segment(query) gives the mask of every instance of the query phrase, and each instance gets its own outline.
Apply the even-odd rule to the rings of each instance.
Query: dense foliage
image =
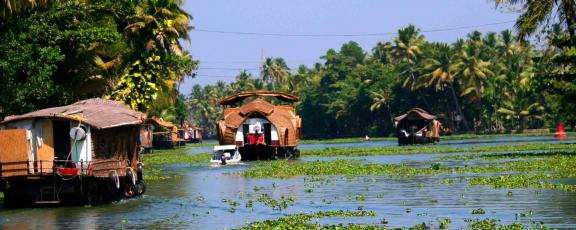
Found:
[[[120,1],[98,0],[85,1],[76,0],[72,1],[30,1],[25,4],[18,1],[8,1],[0,4],[3,13],[0,19],[0,88],[0,118],[7,115],[24,113],[43,108],[68,104],[86,98],[107,96],[125,103],[136,109],[153,113],[159,113],[169,107],[173,107],[178,96],[177,87],[184,77],[190,74],[197,64],[188,53],[182,51],[178,39],[188,39],[187,33],[191,28],[189,24],[191,16],[181,9],[182,1],[176,0],[154,0]],[[169,101],[169,103],[159,103],[165,106],[150,108],[157,101]]]
[[[242,71],[233,83],[227,84],[223,82],[203,87],[195,86],[189,96],[195,121],[207,127],[214,127],[214,122],[221,117],[221,109],[216,102],[226,96],[238,92],[262,89],[285,91],[299,96],[303,99],[297,105],[298,112],[303,118],[304,135],[309,138],[322,138],[360,136],[387,136],[394,131],[394,117],[402,114],[413,107],[420,107],[438,116],[443,125],[451,131],[502,132],[532,128],[550,127],[558,121],[575,122],[574,116],[569,112],[574,105],[573,76],[573,50],[570,38],[566,33],[549,33],[545,49],[537,49],[531,42],[519,40],[510,30],[485,34],[475,31],[451,44],[427,41],[415,26],[409,26],[398,31],[398,36],[387,42],[380,42],[369,52],[362,49],[357,43],[352,41],[342,45],[339,51],[330,49],[321,57],[324,61],[311,67],[301,66],[291,72],[281,58],[267,58],[263,64],[260,79]]]

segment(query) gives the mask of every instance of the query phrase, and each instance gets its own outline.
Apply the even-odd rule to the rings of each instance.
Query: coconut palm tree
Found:
[[[469,49],[460,52],[458,56],[458,60],[455,67],[458,75],[462,78],[465,88],[461,94],[462,96],[473,95],[479,100],[481,99],[481,96],[488,81],[488,77],[493,75],[493,73],[490,69],[491,64],[489,61],[485,61],[479,58],[478,55]]]
[[[434,87],[436,91],[441,90],[449,89],[451,93],[454,105],[459,115],[463,117],[463,123],[466,129],[468,129],[468,125],[460,106],[459,99],[456,93],[455,87],[455,83],[458,69],[458,65],[453,55],[454,51],[451,46],[443,43],[434,43],[431,48],[433,52],[430,58],[427,58],[424,62],[423,70],[424,74],[418,78],[424,81],[424,85],[429,88]]]
[[[192,16],[181,8],[183,0],[149,0],[147,1],[141,1],[136,8],[136,15],[127,18],[128,25],[125,29],[129,36],[134,36],[134,40],[137,44],[136,45],[149,51],[154,47],[179,56],[183,55],[179,39],[190,41],[188,32],[194,28],[188,24],[192,21]]]
[[[391,126],[389,127],[394,127],[394,122],[393,117],[390,106],[389,105],[391,100],[391,96],[390,91],[391,90],[383,88],[376,91],[371,91],[372,98],[373,102],[370,107],[370,111],[375,111],[379,109],[383,106],[385,106],[387,111],[390,118]]]
[[[262,64],[261,73],[261,77],[264,82],[268,82],[272,87],[275,91],[275,86],[279,83],[283,82],[289,75],[289,69],[286,63],[283,58],[277,58],[268,57]]]
[[[523,4],[522,12],[516,22],[516,27],[518,31],[518,39],[523,40],[535,32],[539,27],[550,19],[557,17],[557,20],[564,23],[571,36],[575,36],[576,24],[576,2],[573,0],[494,0],[498,6],[509,4],[512,5]]]
[[[424,42],[424,36],[420,34],[420,30],[413,25],[410,25],[404,28],[403,28],[398,31],[398,37],[393,38],[394,45],[389,44],[385,48],[389,48],[394,59],[398,62],[403,61],[413,63],[421,53],[421,47]]]

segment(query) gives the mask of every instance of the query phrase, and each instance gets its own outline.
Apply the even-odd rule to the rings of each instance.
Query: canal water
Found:
[[[424,222],[438,223],[438,218],[451,218],[451,228],[465,227],[468,223],[464,220],[492,218],[500,220],[502,224],[520,222],[528,225],[534,222],[544,222],[547,227],[572,229],[576,228],[576,193],[547,189],[495,189],[483,186],[469,186],[466,179],[480,174],[459,175],[455,174],[427,175],[414,177],[409,179],[384,176],[368,176],[352,177],[336,176],[320,177],[313,180],[308,177],[296,177],[285,179],[253,179],[241,177],[238,173],[248,168],[250,164],[224,167],[196,166],[181,164],[168,166],[165,170],[182,176],[166,180],[148,183],[147,194],[140,198],[107,205],[84,207],[0,209],[0,229],[39,229],[151,228],[190,229],[216,229],[240,227],[254,221],[279,218],[287,214],[335,210],[347,210],[354,211],[360,209],[377,212],[377,217],[345,218],[328,218],[314,220],[324,224],[347,223],[380,224],[386,221],[390,227],[412,226]],[[445,154],[423,154],[356,157],[339,157],[338,159],[360,159],[375,163],[402,163],[417,167],[428,167],[437,161],[446,167],[467,165],[472,166],[487,164],[486,160],[478,159],[466,161],[441,157],[460,154],[458,153]],[[455,146],[509,145],[527,143],[563,143],[547,137],[505,138],[443,141],[442,145]],[[385,146],[390,142],[368,142],[361,143],[322,145],[302,145],[301,148],[361,147],[365,144],[376,146]],[[286,207],[265,204],[272,199],[286,202]],[[330,157],[304,158],[300,160],[335,160]],[[481,215],[472,214],[472,210],[481,208],[487,212]],[[561,183],[575,184],[574,180],[566,180]]]

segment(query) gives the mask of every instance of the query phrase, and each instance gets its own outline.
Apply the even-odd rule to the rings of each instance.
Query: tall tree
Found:
[[[550,19],[557,17],[557,21],[564,23],[566,28],[569,32],[571,36],[575,36],[576,24],[576,2],[573,0],[494,0],[498,6],[505,4],[515,5],[520,4],[522,5],[522,12],[517,20],[516,25],[518,32],[518,38],[522,40],[531,35],[543,24],[547,22]]]
[[[262,63],[261,72],[261,77],[263,81],[268,83],[272,86],[272,90],[276,91],[276,85],[281,84],[289,75],[289,69],[286,63],[283,58],[275,58],[269,57]]]
[[[156,100],[159,91],[168,91],[167,95],[174,102],[178,94],[176,90],[178,85],[186,75],[190,75],[195,68],[197,63],[188,54],[182,51],[179,39],[189,40],[188,31],[192,29],[189,23],[192,17],[180,7],[184,3],[180,0],[146,0],[139,2],[135,9],[136,15],[126,17],[128,24],[125,29],[132,42],[132,46],[138,51],[133,54],[131,62],[132,66],[126,75],[124,74],[110,96],[117,100],[123,101],[134,109],[146,110],[152,101]]]

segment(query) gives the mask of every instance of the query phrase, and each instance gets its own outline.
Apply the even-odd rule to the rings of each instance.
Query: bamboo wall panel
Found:
[[[23,169],[19,171],[10,171],[1,173],[3,176],[7,176],[26,175],[28,172],[28,163],[12,164],[5,164],[11,162],[16,162],[29,161],[30,152],[29,149],[29,145],[27,141],[27,137],[26,130],[22,129],[15,129],[11,130],[0,130],[0,161],[2,164],[2,170]]]

